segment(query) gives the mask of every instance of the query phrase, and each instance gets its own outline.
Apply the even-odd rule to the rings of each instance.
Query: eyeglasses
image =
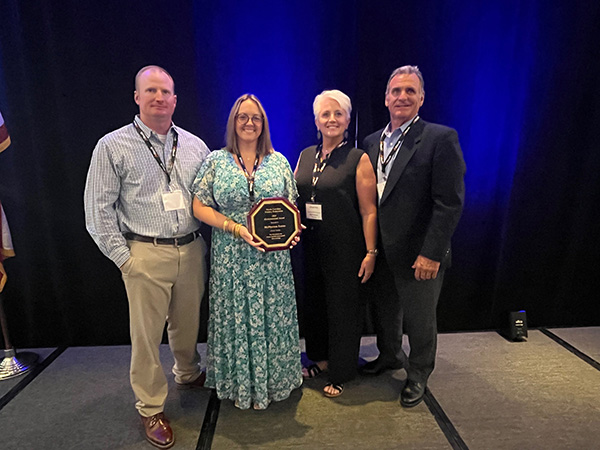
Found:
[[[237,122],[242,125],[246,124],[250,119],[253,124],[260,125],[263,123],[263,117],[259,115],[248,116],[247,114],[243,113],[236,115]]]

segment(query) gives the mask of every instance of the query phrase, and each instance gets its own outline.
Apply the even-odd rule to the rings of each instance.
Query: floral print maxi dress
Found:
[[[266,408],[270,401],[279,401],[287,398],[293,389],[298,388],[302,382],[296,300],[289,251],[260,252],[242,240],[214,226],[212,234],[211,268],[209,282],[209,310],[207,370],[206,387],[215,388],[219,399],[231,399],[243,410],[254,404],[256,408]],[[204,205],[210,206],[236,222],[244,224],[251,205],[246,178],[235,162],[233,155],[224,149],[210,154],[200,170],[192,187],[192,191]],[[264,157],[255,174],[255,201],[268,197],[285,197],[294,202],[297,197],[296,185],[287,159],[279,153],[274,152]]]

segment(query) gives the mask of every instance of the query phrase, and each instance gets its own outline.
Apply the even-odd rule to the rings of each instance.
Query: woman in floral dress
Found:
[[[206,386],[217,390],[218,399],[231,399],[239,409],[265,409],[271,401],[285,400],[302,382],[296,303],[289,250],[264,252],[254,240],[244,224],[252,205],[265,197],[284,197],[294,202],[297,196],[295,182],[287,158],[272,149],[267,117],[261,104],[254,95],[246,94],[235,101],[228,120],[225,148],[211,153],[203,164],[192,187],[195,196],[193,206],[194,216],[213,227],[211,265],[209,284],[209,312],[207,374]]]

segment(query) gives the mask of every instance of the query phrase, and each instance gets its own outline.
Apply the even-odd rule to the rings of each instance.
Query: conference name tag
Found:
[[[312,220],[317,220],[321,221],[323,220],[322,215],[322,205],[319,203],[306,203],[306,218]]]
[[[384,181],[382,182],[378,182],[377,185],[377,190],[379,199],[381,199],[383,195],[384,190],[386,185],[386,182]]]
[[[162,194],[162,198],[165,211],[172,211],[176,210],[185,209],[184,197],[181,190],[175,190],[175,191],[164,193]]]

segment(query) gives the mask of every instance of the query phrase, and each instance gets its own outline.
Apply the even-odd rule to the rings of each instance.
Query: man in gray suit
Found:
[[[424,80],[417,66],[404,66],[394,70],[389,79],[384,100],[390,114],[390,123],[384,128],[370,135],[365,139],[363,148],[367,151],[377,175],[379,239],[379,254],[375,275],[388,295],[378,296],[373,305],[379,357],[361,368],[364,374],[377,375],[389,369],[407,368],[407,381],[402,391],[400,401],[404,407],[414,407],[422,401],[428,379],[434,368],[437,343],[436,309],[445,271],[451,260],[450,241],[463,209],[465,164],[456,131],[444,126],[426,122],[419,117],[418,112],[424,101]],[[410,352],[408,358],[402,349],[402,333],[409,337]]]

